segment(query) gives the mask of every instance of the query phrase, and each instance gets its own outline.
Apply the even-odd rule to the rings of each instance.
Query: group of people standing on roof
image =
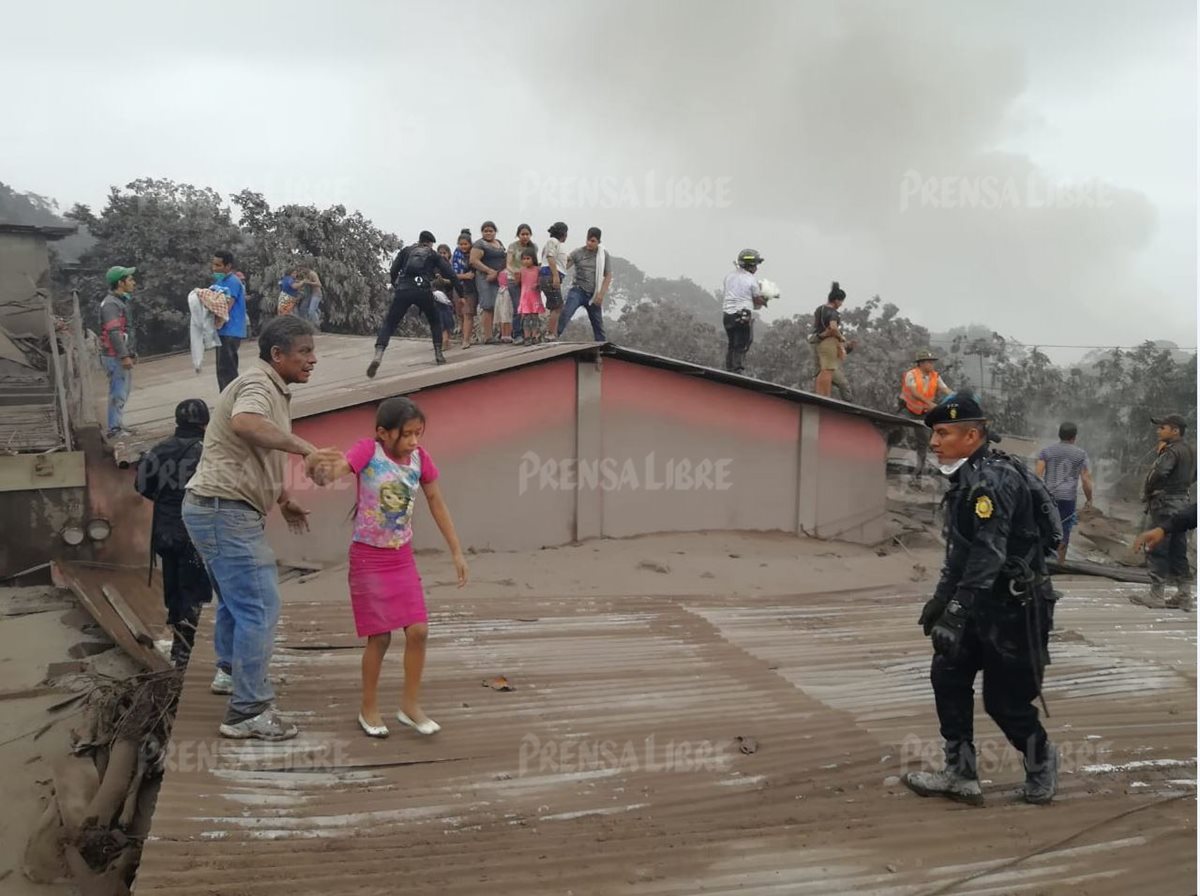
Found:
[[[532,239],[532,227],[522,223],[507,247],[498,239],[495,222],[485,220],[478,240],[464,227],[453,247],[437,244],[432,232],[422,231],[416,245],[401,248],[390,267],[391,303],[377,334],[375,352],[367,376],[375,376],[396,327],[410,308],[417,307],[430,325],[436,361],[443,364],[454,335],[460,335],[463,350],[476,342],[518,344],[557,340],[579,310],[586,312],[596,342],[605,341],[603,306],[613,280],[612,258],[601,246],[600,228],[589,227],[584,245],[568,250],[568,224],[554,222],[541,249]],[[214,350],[218,388],[223,391],[239,374],[239,349],[248,332],[245,278],[228,249],[215,252],[210,263],[211,281],[188,294],[192,364],[199,374],[206,351]],[[107,293],[99,305],[101,358],[109,381],[106,433],[110,441],[125,438],[124,409],[131,393],[136,355],[131,307],[137,267],[113,266],[106,272]],[[296,317],[319,329],[324,286],[314,268],[303,266],[288,271],[279,283],[279,294],[271,309],[277,316]]]
[[[218,389],[222,390],[238,376],[240,344],[248,333],[245,282],[245,275],[237,270],[234,255],[226,249],[213,253],[209,268],[209,283],[192,291],[188,298],[192,360],[196,374],[200,373],[204,352],[214,350]],[[105,431],[108,440],[117,440],[129,436],[124,424],[124,410],[132,389],[134,368],[138,357],[135,344],[131,302],[136,285],[137,267],[117,266],[109,267],[105,277],[107,292],[99,305],[101,361],[105,368],[109,384]]]
[[[374,356],[367,369],[367,376],[375,377],[394,331],[410,308],[417,307],[429,324],[436,363],[444,363],[454,335],[460,335],[462,350],[474,344],[531,344],[558,339],[579,309],[587,313],[596,342],[604,341],[603,305],[613,280],[612,257],[601,246],[601,229],[589,227],[585,244],[570,252],[565,245],[569,234],[567,223],[557,221],[548,230],[548,238],[539,250],[528,224],[518,225],[514,240],[506,246],[498,238],[495,222],[484,221],[478,240],[466,228],[459,233],[455,248],[437,242],[431,231],[421,231],[416,244],[402,248],[391,265],[390,276],[393,298],[376,338]],[[571,281],[564,297],[563,290],[569,277]]]

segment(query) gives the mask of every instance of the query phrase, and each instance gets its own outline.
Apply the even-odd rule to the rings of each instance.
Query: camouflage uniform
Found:
[[[1151,526],[1167,528],[1171,517],[1188,506],[1190,488],[1196,477],[1196,460],[1192,447],[1181,438],[1166,444],[1156,458],[1147,476],[1143,490],[1143,497]],[[1188,558],[1187,531],[1173,532],[1168,530],[1167,536],[1154,548],[1147,552],[1147,564],[1152,580],[1151,598],[1162,599],[1165,585],[1174,584],[1180,589],[1176,599],[1190,604],[1191,588],[1191,573]]]

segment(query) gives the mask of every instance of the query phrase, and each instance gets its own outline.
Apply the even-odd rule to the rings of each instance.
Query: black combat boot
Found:
[[[1042,757],[1041,761],[1025,759],[1026,779],[1023,791],[1023,799],[1030,804],[1042,805],[1050,803],[1055,795],[1057,784],[1058,754],[1052,745],[1046,742],[1041,751]]]
[[[968,742],[947,742],[945,746],[946,765],[942,770],[933,772],[922,771],[905,774],[901,780],[911,790],[921,796],[940,796],[975,806],[983,806],[984,799],[977,777],[974,745]]]
[[[435,347],[435,360],[436,364],[445,364],[447,360],[444,355],[442,349],[439,347]]]
[[[367,376],[370,378],[374,378],[381,363],[385,349],[376,347],[373,359],[368,366],[367,371]]]

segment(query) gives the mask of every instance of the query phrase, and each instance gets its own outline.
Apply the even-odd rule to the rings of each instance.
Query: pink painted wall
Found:
[[[658,531],[739,530],[795,530],[798,463],[799,404],[731,386],[619,360],[605,359],[602,368],[603,456],[623,477],[603,492],[603,535],[619,537]],[[705,481],[695,473],[706,462],[713,472]]]
[[[598,510],[598,533],[612,538],[658,531],[773,530],[795,532],[800,518],[819,536],[871,543],[881,538],[886,499],[884,438],[872,423],[859,418],[665,370],[605,357],[597,374],[592,362],[565,358],[413,393],[429,420],[422,443],[441,468],[441,484],[463,544],[478,550],[522,550],[572,542],[583,504]],[[310,512],[311,533],[294,537],[274,510],[267,528],[279,558],[342,564],[349,544],[355,485],[351,477],[328,489],[307,482],[299,459],[292,458],[288,486]],[[132,489],[133,470],[117,470],[107,457],[89,463],[89,497],[93,510],[114,520],[114,534],[96,559],[139,565],[146,563],[150,508]],[[319,446],[346,447],[374,433],[374,403],[296,420],[294,430]],[[415,548],[444,548],[444,542],[422,501],[415,522]],[[600,395],[593,406],[601,424],[580,429],[578,398],[585,371],[592,391],[599,377]],[[801,441],[801,418],[818,430]],[[595,460],[592,481],[578,458]],[[800,469],[815,471],[800,482]],[[707,460],[706,480],[698,474]]]
[[[874,543],[883,537],[883,517],[886,511],[886,440],[883,434],[868,420],[821,408],[818,435],[819,464],[818,503],[818,525],[816,534],[820,537]]]

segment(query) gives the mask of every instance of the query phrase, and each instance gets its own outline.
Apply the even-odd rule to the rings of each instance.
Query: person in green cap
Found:
[[[119,438],[128,434],[123,425],[123,411],[132,386],[132,370],[137,357],[133,350],[128,306],[135,284],[133,267],[113,266],[106,272],[106,281],[109,291],[100,304],[100,341],[103,362],[109,378],[109,394],[106,426],[108,439]]]

